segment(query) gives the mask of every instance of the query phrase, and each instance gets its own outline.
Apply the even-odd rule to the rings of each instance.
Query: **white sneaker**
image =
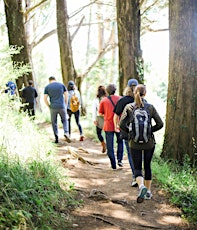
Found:
[[[140,191],[137,198],[137,203],[142,203],[144,200],[144,198],[147,192],[147,188],[143,185],[140,189]]]
[[[149,200],[152,198],[152,194],[151,191],[147,191],[146,195],[145,195],[144,199]]]

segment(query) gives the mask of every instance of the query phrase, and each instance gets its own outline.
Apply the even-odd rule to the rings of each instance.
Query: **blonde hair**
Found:
[[[125,96],[129,96],[134,97],[134,90],[136,86],[132,86],[134,85],[130,86],[127,86],[124,90],[123,95]]]
[[[146,86],[142,84],[138,84],[140,85],[137,85],[134,91],[135,102],[137,107],[144,107],[144,103],[143,102],[142,97],[146,95]]]

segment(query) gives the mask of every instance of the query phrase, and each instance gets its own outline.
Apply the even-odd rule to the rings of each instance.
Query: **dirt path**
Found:
[[[139,189],[130,187],[131,179],[131,172],[126,154],[123,161],[124,166],[121,170],[112,171],[110,168],[109,160],[106,154],[101,153],[101,148],[99,143],[95,143],[91,139],[87,138],[82,142],[78,141],[78,134],[74,133],[72,136],[72,142],[69,144],[62,139],[60,144],[57,145],[57,159],[61,161],[66,169],[67,174],[74,183],[78,193],[79,199],[84,200],[83,205],[72,213],[74,218],[72,229],[79,230],[131,230],[168,229],[172,230],[191,229],[181,218],[181,211],[177,208],[170,205],[166,196],[162,190],[158,188],[153,180],[153,196],[152,200],[146,200],[139,205],[136,201],[136,197]],[[50,131],[52,127],[48,127]],[[78,159],[75,157],[77,153]],[[86,162],[83,162],[84,158]]]

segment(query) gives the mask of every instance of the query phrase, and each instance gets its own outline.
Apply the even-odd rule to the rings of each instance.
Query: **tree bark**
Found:
[[[197,1],[188,0],[187,3],[183,0],[171,0],[169,3],[169,20],[170,42],[169,72],[169,81],[167,101],[167,108],[166,123],[165,136],[163,148],[162,157],[178,160],[181,164],[184,160],[184,156],[187,154],[194,163],[197,157],[197,45],[197,29],[196,25],[197,19]]]
[[[56,0],[56,7],[57,27],[57,31],[59,44],[60,50],[60,57],[62,76],[63,82],[66,86],[68,82],[67,81],[72,80],[76,81],[77,75],[77,74],[74,67],[72,49],[70,33],[69,34],[68,20],[67,5],[66,0]]]
[[[136,78],[139,82],[143,83],[144,80],[143,69],[142,52],[140,46],[140,11],[139,0],[126,0],[124,1],[120,0],[116,0],[117,10],[117,18],[118,30],[119,52],[119,83],[120,93],[122,93],[127,84],[129,78]]]
[[[11,57],[14,64],[29,64],[31,67],[31,64],[28,51],[26,37],[23,18],[22,7],[22,1],[20,1],[6,0],[5,2],[4,0],[6,18],[6,22],[8,30],[9,45],[11,46],[18,47],[23,47],[20,52],[19,54],[15,54]],[[20,90],[23,86],[23,83],[26,87],[29,79],[32,79],[32,73],[30,73],[19,77],[16,81],[17,87],[19,91],[19,95],[20,94]]]

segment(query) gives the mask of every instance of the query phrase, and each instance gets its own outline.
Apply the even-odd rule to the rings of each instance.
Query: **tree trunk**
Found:
[[[22,7],[22,1],[20,1],[6,0],[5,2],[4,0],[6,18],[6,22],[8,30],[9,44],[10,46],[19,47],[23,47],[19,54],[15,54],[11,57],[14,64],[20,63],[25,64],[30,64],[30,60],[27,45],[26,37],[23,18]],[[20,90],[23,86],[23,84],[26,86],[29,79],[32,79],[32,73],[27,74],[29,75],[24,75],[15,80],[20,94]]]
[[[189,155],[190,159],[194,162],[197,156],[197,45],[197,29],[196,25],[197,19],[197,1],[189,0],[186,2],[183,0],[171,0],[169,3],[169,19],[170,41],[169,73],[169,81],[167,101],[166,129],[162,156],[169,159],[174,159],[182,163],[185,155]]]
[[[63,82],[66,86],[68,82],[67,81],[72,80],[76,81],[77,74],[74,67],[72,50],[71,39],[68,26],[68,22],[67,5],[66,0],[56,0],[56,4],[57,30],[59,44],[60,50],[60,58],[62,74]]]
[[[117,10],[117,19],[118,29],[119,51],[119,81],[120,93],[122,93],[126,85],[127,85],[128,79],[132,78],[136,78],[141,83],[144,81],[142,61],[142,53],[140,47],[140,11],[139,0],[126,0],[124,1],[120,0],[116,0]]]

